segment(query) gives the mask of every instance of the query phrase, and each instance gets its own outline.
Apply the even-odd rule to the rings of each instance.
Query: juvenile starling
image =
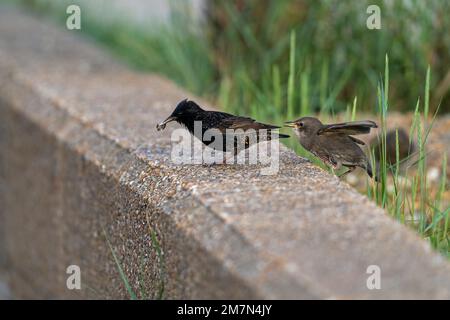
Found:
[[[270,132],[279,128],[281,127],[260,123],[248,117],[242,117],[222,112],[204,110],[197,104],[193,101],[186,99],[179,102],[172,114],[165,120],[157,125],[157,130],[163,130],[168,122],[175,121],[187,128],[189,132],[203,142],[207,146],[214,142],[214,138],[210,141],[203,139],[205,132],[211,129],[218,129],[223,139],[222,144],[222,151],[227,151],[227,143],[233,143],[234,150],[234,156],[243,150],[238,150],[236,140],[239,135],[231,134],[227,129],[235,131],[239,129],[245,131],[250,130],[256,133],[256,142],[260,142],[260,130],[266,130],[266,139],[271,141],[271,136],[274,138],[286,138],[290,136],[278,133],[274,134]],[[244,136],[245,140],[242,144],[246,150],[252,143],[248,136]],[[195,121],[201,121],[201,130],[194,130]]]
[[[298,137],[301,145],[307,150],[335,169],[339,169],[343,166],[349,168],[341,177],[352,171],[357,167],[360,167],[367,171],[369,177],[374,177],[370,163],[364,153],[358,145],[365,145],[362,141],[350,135],[368,134],[371,128],[377,128],[376,123],[368,120],[324,125],[318,119],[311,117],[304,117],[297,120],[286,122],[285,126],[294,128],[294,131]]]

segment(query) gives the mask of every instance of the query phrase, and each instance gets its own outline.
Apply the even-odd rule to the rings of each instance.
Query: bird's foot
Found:
[[[237,155],[233,154],[232,155],[226,156],[224,157],[223,164],[228,165],[236,164],[235,163],[235,156]]]
[[[348,174],[352,172],[357,168],[355,167],[348,167],[348,170],[343,173],[337,176],[340,178],[342,178]]]

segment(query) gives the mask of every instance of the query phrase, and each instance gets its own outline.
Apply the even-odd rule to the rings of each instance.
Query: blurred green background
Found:
[[[96,39],[138,69],[159,72],[197,94],[208,98],[228,110],[268,118],[284,118],[289,112],[297,116],[303,111],[319,111],[336,112],[343,111],[358,96],[358,110],[376,111],[376,87],[384,70],[385,56],[389,54],[390,68],[390,110],[414,111],[418,95],[422,95],[427,67],[431,67],[431,113],[441,103],[441,111],[448,113],[450,106],[450,2],[437,0],[420,1],[408,0],[387,1],[287,0],[268,1],[248,0],[208,0],[202,5],[200,17],[191,13],[188,1],[168,1],[171,11],[167,23],[139,23],[125,16],[111,6],[110,10],[83,10],[83,33]],[[105,6],[104,1],[71,1],[27,0],[22,3],[42,13],[62,19],[66,19],[65,6],[79,2],[81,7],[100,5]],[[370,30],[366,27],[367,7],[375,3],[381,8],[381,30]],[[288,101],[289,70],[293,67],[293,101]],[[295,35],[294,66],[290,63],[291,36]]]

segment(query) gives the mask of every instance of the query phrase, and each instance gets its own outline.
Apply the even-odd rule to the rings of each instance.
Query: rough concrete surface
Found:
[[[450,298],[450,269],[448,261],[436,253],[412,231],[394,221],[367,199],[342,182],[282,147],[280,172],[274,176],[262,176],[258,166],[222,166],[176,165],[170,161],[170,131],[177,126],[171,123],[163,133],[155,130],[156,123],[165,118],[178,101],[191,95],[157,76],[136,73],[118,64],[79,36],[81,32],[65,30],[63,25],[49,25],[24,14],[1,8],[0,13],[0,136],[1,235],[5,243],[0,255],[5,256],[11,291],[18,298],[129,298],[113,257],[113,251],[138,297],[157,298]],[[82,289],[70,291],[66,286],[66,267],[72,264],[80,265]],[[368,265],[378,265],[381,269],[381,290],[368,290],[366,285]]]
[[[0,300],[5,300],[12,299],[12,298],[8,283],[6,272],[0,269]]]

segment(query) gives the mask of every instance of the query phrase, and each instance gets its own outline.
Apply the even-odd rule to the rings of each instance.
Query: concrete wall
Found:
[[[176,165],[170,161],[170,126],[162,133],[155,130],[156,123],[167,116],[178,100],[192,96],[160,77],[135,73],[120,65],[64,27],[49,26],[23,14],[1,8],[0,13],[0,212],[2,245],[0,255],[7,258],[6,264],[13,293],[17,298],[129,298],[113,256],[113,251],[131,286],[139,297],[154,298],[450,298],[450,265],[414,233],[390,218],[367,199],[340,181],[282,147],[280,172],[274,176],[261,176],[259,166],[216,166]],[[83,289],[72,291],[66,288],[66,267],[72,263],[81,267]],[[367,290],[367,266],[374,264],[381,268],[382,290]]]

